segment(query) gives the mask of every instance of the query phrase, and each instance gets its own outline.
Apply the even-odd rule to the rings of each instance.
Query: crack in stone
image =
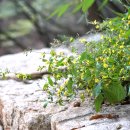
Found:
[[[3,106],[1,99],[0,101],[0,126],[4,127],[3,126],[3,112],[2,114]]]
[[[15,114],[14,106],[11,114],[11,119],[12,117],[11,122],[11,126],[13,126],[14,119],[15,115],[14,112]]]
[[[84,118],[82,117],[88,116],[94,113],[90,112],[89,113],[81,115],[74,117],[68,118],[70,119],[65,119],[58,121],[58,123],[63,123],[67,121],[69,121],[75,119]],[[56,126],[57,122],[55,122],[54,121],[53,130],[56,130]]]

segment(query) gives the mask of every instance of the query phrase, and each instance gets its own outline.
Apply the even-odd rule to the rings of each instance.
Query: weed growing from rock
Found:
[[[103,102],[106,101],[112,104],[122,102],[125,98],[129,96],[130,80],[130,9],[127,14],[125,14],[120,17],[115,18],[107,20],[100,24],[95,21],[93,22],[98,30],[103,32],[102,40],[98,43],[92,42],[87,43],[85,39],[80,40],[85,44],[86,48],[84,52],[79,55],[74,51],[72,55],[68,56],[63,53],[56,53],[53,49],[50,54],[51,55],[49,59],[45,59],[45,54],[43,54],[43,60],[47,65],[48,72],[52,73],[52,76],[48,76],[46,85],[45,83],[42,89],[48,93],[48,99],[46,103],[55,101],[53,97],[57,97],[56,102],[60,104],[64,103],[64,98],[69,100],[73,98],[78,92],[78,90],[83,90],[85,91],[79,95],[84,102],[85,98],[85,94],[88,93],[89,95],[94,97],[94,103],[96,111],[99,111]],[[40,67],[43,68],[45,67]]]

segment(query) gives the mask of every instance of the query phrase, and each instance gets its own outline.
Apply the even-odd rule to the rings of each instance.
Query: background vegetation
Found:
[[[0,0],[0,51],[2,55],[4,49],[6,53],[12,53],[20,51],[29,48],[37,48],[50,47],[50,42],[55,38],[57,38],[62,41],[65,38],[61,36],[63,35],[72,36],[76,36],[78,33],[79,36],[84,34],[92,28],[88,21],[97,19],[98,21],[102,21],[103,19],[111,17],[115,17],[115,11],[122,12],[126,11],[125,10],[121,3],[117,0],[112,1],[104,0],[83,0],[82,2],[79,0],[70,0],[72,1],[66,0],[57,0],[53,1],[49,0],[10,0]]]

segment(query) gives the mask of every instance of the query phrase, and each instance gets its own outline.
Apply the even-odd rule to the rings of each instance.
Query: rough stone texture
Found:
[[[101,35],[103,34],[99,33],[97,33],[93,34],[84,35],[81,37],[77,38],[74,42],[70,43],[66,43],[60,46],[60,48],[69,48],[71,50],[73,46],[76,50],[77,49],[78,54],[83,53],[81,52],[85,51],[86,46],[84,45],[86,44],[81,43],[82,38],[83,39],[87,41],[85,42],[92,42],[93,41],[97,43],[100,39],[101,41]]]
[[[56,114],[52,116],[52,119],[51,124],[53,129],[51,130],[120,130],[118,129],[125,130],[129,130],[130,128],[130,105],[126,105],[122,106],[120,105],[118,105],[114,107],[109,106],[107,107],[103,107],[103,109],[101,112],[101,114],[114,114],[119,115],[119,118],[108,119],[106,118],[93,120],[89,120],[92,115],[95,113],[91,106],[87,107],[73,108],[69,110],[69,109],[63,112],[59,113]]]
[[[1,80],[0,83],[0,117],[1,121],[4,126],[4,130],[47,130],[51,129],[50,126],[50,118],[53,113],[56,113],[65,109],[65,106],[59,107],[52,104],[45,109],[43,107],[43,101],[46,97],[46,94],[42,91],[42,87],[44,80],[38,80],[34,81],[33,80],[31,84],[26,84],[12,80]],[[46,52],[48,57],[49,55],[49,49],[45,49],[40,51],[36,52],[29,53],[28,56],[22,53],[13,55],[9,55],[1,57],[0,60],[0,67],[3,71],[7,68],[12,72],[21,72],[25,73],[34,72],[37,70],[38,66],[42,64],[42,63],[40,59],[40,53],[38,52]],[[60,49],[60,51],[68,52],[65,50]]]
[[[113,113],[120,116],[119,118],[113,119],[106,119],[108,118],[93,120],[88,120],[95,112],[92,105],[93,101],[92,99],[86,98],[86,100],[83,104],[82,102],[80,107],[75,107],[71,104],[67,104],[64,106],[58,106],[54,104],[49,104],[48,108],[43,108],[43,100],[47,97],[45,92],[42,91],[42,86],[45,81],[44,79],[40,79],[31,82],[30,84],[26,84],[12,80],[1,80],[0,83],[0,130],[3,130],[2,125],[4,126],[4,130],[77,130],[121,130],[130,130],[130,105],[126,105],[122,106],[121,105],[111,106],[103,106],[101,113],[103,114],[107,114]],[[22,53],[13,55],[4,56],[0,58],[0,67],[3,71],[7,68],[12,72],[24,72],[22,73],[36,72],[38,66],[43,64],[40,59],[40,52],[46,52],[48,58],[49,56],[50,49],[44,49],[42,50],[36,51],[28,54],[28,56]],[[70,54],[68,50],[60,48],[57,52],[59,51],[63,51]]]

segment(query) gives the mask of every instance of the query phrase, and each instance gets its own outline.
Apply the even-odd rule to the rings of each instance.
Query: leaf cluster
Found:
[[[116,18],[107,20],[100,24],[95,21],[93,22],[98,30],[103,31],[102,40],[97,43],[93,42],[86,42],[86,40],[82,40],[86,47],[85,51],[78,55],[75,51],[72,55],[68,56],[63,53],[57,53],[52,50],[50,54],[51,55],[49,59],[46,59],[44,54],[43,56],[43,60],[47,65],[48,71],[52,73],[53,75],[51,78],[50,75],[47,79],[47,83],[43,86],[43,90],[47,92],[49,97],[49,102],[53,102],[56,97],[57,97],[56,103],[62,104],[65,99],[69,100],[76,96],[79,90],[84,90],[80,97],[84,102],[86,93],[94,97],[94,103],[96,111],[99,111],[103,102],[108,102],[111,104],[115,104],[123,101],[129,95],[130,85],[130,10],[125,14]]]

